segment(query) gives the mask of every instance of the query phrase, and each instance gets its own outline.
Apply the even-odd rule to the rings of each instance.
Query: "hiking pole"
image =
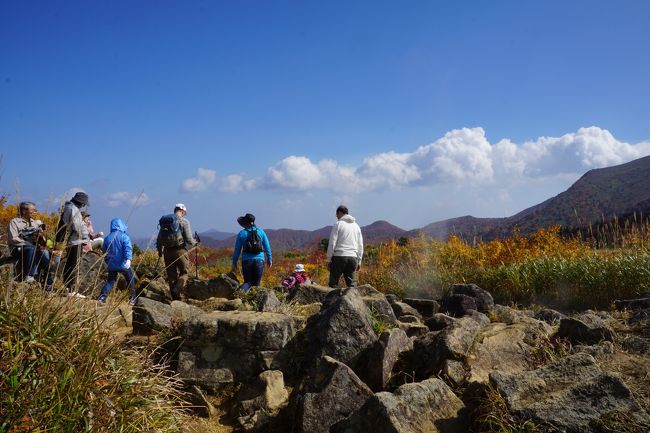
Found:
[[[195,267],[196,279],[198,279],[198,251],[200,242],[201,242],[198,232],[195,231],[194,236],[197,242],[196,248],[195,251]]]

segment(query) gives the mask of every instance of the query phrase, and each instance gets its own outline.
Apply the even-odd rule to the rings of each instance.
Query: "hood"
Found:
[[[111,220],[111,231],[119,231],[126,232],[128,228],[128,226],[120,219],[122,218],[115,218]]]
[[[355,218],[348,214],[340,218],[339,221],[342,221],[348,223],[353,223],[356,221]]]

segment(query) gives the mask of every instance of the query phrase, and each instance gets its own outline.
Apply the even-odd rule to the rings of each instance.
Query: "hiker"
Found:
[[[263,274],[265,255],[268,268],[272,268],[272,252],[268,238],[263,230],[255,225],[255,216],[249,213],[242,216],[238,217],[237,222],[244,228],[237,234],[232,260],[231,272],[236,272],[238,259],[241,253],[242,271],[244,282],[240,287],[244,292],[248,291],[251,286],[259,286]]]
[[[129,305],[135,305],[137,299],[135,287],[135,277],[131,268],[132,252],[132,243],[130,238],[126,232],[129,227],[119,218],[113,218],[110,227],[111,232],[106,237],[103,241],[102,250],[105,255],[104,259],[108,268],[108,277],[104,285],[98,298],[98,302],[105,303],[108,296],[117,280],[118,273],[124,276],[130,289]]]
[[[180,295],[184,288],[189,276],[189,264],[188,249],[196,245],[196,241],[192,234],[190,223],[185,217],[187,213],[186,205],[179,203],[175,205],[173,213],[160,218],[159,223],[159,232],[157,237],[156,246],[159,257],[163,255],[167,274],[167,281],[170,288],[171,296],[173,300],[180,300]]]
[[[292,274],[284,279],[283,278],[282,285],[289,289],[299,286],[302,284],[311,284],[312,282],[308,273],[306,272],[303,264],[296,264],[296,265]]]
[[[18,274],[16,277],[25,282],[30,283],[35,282],[40,269],[44,269],[48,271],[48,278],[46,284],[46,290],[51,290],[54,276],[54,272],[50,272],[50,255],[46,248],[42,248],[46,240],[44,235],[45,225],[42,221],[33,218],[36,214],[36,207],[34,203],[25,201],[19,204],[19,216],[11,220],[8,227],[8,244],[11,249],[11,256],[14,260],[18,261],[17,266]]]
[[[82,220],[85,225],[88,232],[89,242],[83,245],[83,253],[89,252],[96,248],[102,248],[103,243],[103,239],[104,233],[100,231],[95,234],[92,221],[90,219],[90,214],[82,210]]]
[[[87,229],[83,222],[80,209],[89,204],[89,198],[86,193],[81,191],[76,193],[70,201],[65,202],[59,221],[55,238],[55,247],[53,254],[61,256],[65,250],[65,262],[63,270],[63,279],[65,288],[70,296],[85,297],[77,292],[78,274],[78,265],[84,243],[89,242]]]
[[[348,288],[356,286],[356,273],[359,271],[363,254],[363,241],[360,228],[353,217],[348,214],[348,208],[342,205],[337,208],[336,213],[337,221],[332,228],[329,240],[327,252],[327,266],[330,272],[329,277],[329,286],[336,288],[342,274]]]

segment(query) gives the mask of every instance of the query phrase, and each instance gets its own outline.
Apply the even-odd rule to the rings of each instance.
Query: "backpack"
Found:
[[[159,246],[168,247],[177,247],[184,244],[184,239],[181,231],[180,218],[175,214],[169,214],[161,217],[159,221],[159,229],[158,242]]]
[[[245,253],[257,254],[263,251],[262,241],[258,233],[256,228],[252,228],[251,230],[247,230],[248,234],[246,241],[243,248]]]

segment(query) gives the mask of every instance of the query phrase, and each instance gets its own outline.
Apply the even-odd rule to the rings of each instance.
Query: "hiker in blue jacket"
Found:
[[[135,288],[135,278],[131,268],[132,252],[132,243],[130,238],[126,233],[128,226],[119,218],[114,218],[111,222],[111,232],[105,238],[103,242],[102,249],[105,254],[105,261],[108,267],[108,277],[101,291],[98,301],[104,303],[108,295],[111,291],[117,279],[118,272],[125,277],[131,291],[129,302],[130,305],[134,305],[137,299]]]
[[[232,260],[232,265],[231,272],[236,272],[237,268],[237,262],[241,253],[242,261],[242,273],[244,282],[241,287],[242,291],[247,291],[252,286],[259,286],[263,274],[265,255],[268,268],[272,268],[272,253],[269,241],[267,236],[263,230],[255,225],[255,216],[249,213],[238,218],[237,221],[243,228],[237,235]],[[256,237],[253,233],[257,233]]]

